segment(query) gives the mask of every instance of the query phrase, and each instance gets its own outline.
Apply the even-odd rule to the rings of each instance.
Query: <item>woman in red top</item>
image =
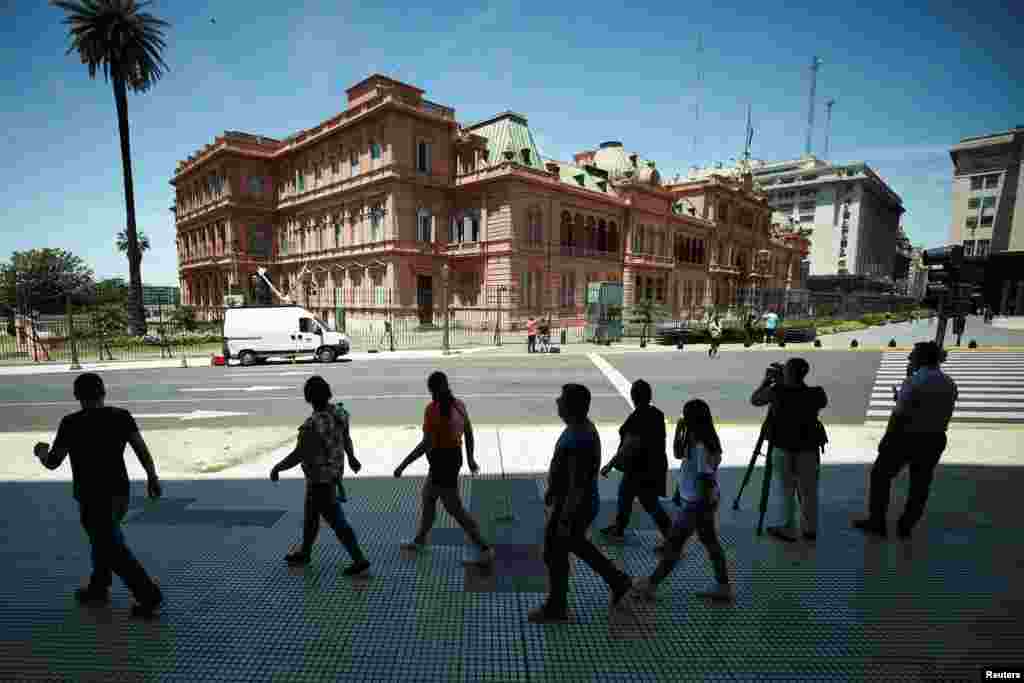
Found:
[[[480,471],[474,457],[474,442],[472,428],[465,405],[454,397],[449,387],[447,376],[438,370],[429,376],[427,384],[433,399],[425,410],[423,426],[423,439],[395,470],[394,477],[400,477],[405,468],[426,452],[430,468],[422,491],[423,511],[419,529],[413,541],[401,544],[403,549],[416,550],[423,546],[435,519],[437,499],[440,499],[448,513],[456,520],[481,551],[480,561],[472,563],[487,566],[493,563],[495,552],[481,537],[478,523],[467,512],[459,495],[458,475],[462,465],[462,439],[464,433],[469,467],[473,475]]]

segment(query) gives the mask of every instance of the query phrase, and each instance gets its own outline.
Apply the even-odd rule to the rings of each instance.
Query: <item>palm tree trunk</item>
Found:
[[[130,333],[134,336],[143,336],[146,332],[146,321],[142,293],[141,264],[136,223],[130,149],[129,125],[127,107],[126,85],[117,65],[112,65],[113,83],[118,122],[122,160],[127,219],[126,235],[128,243],[129,278],[128,313]]]

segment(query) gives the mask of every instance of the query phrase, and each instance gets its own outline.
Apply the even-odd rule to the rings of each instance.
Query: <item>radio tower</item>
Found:
[[[823,62],[815,55],[812,60],[811,69],[811,78],[809,98],[808,121],[806,136],[805,154],[810,156],[812,147],[812,142],[815,108],[815,99],[817,72]]]
[[[697,57],[696,61],[697,77],[695,105],[695,123],[693,141],[693,145],[694,163],[697,163],[698,137],[700,122],[700,110],[703,86],[702,59],[703,47],[702,34],[698,34]]]
[[[825,141],[824,152],[824,159],[827,161],[829,157],[830,132],[832,108],[836,101],[834,98],[830,98],[825,102],[826,112]]]

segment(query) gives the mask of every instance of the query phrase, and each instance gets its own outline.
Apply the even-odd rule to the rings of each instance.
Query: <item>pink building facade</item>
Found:
[[[501,290],[510,323],[530,315],[549,315],[565,324],[582,323],[588,282],[623,281],[627,305],[647,296],[681,317],[710,304],[729,305],[737,288],[798,286],[800,248],[772,233],[768,203],[745,182],[723,177],[665,185],[654,165],[612,141],[576,155],[571,163],[541,158],[525,116],[508,111],[474,125],[459,125],[453,109],[423,99],[424,91],[377,74],[348,89],[347,109],[316,127],[282,140],[229,131],[178,165],[172,180],[182,304],[218,308],[232,285],[247,290],[258,267],[266,268],[276,288],[332,322],[339,303],[370,317],[386,308],[389,315],[423,316],[440,303],[445,282],[452,306],[482,318],[495,306],[494,293]]]

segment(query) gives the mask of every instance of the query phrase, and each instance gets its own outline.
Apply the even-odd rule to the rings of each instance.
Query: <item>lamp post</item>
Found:
[[[502,295],[508,288],[504,285],[499,285],[497,289],[498,295],[497,304],[498,304],[496,328],[495,329],[495,346],[502,346],[501,333],[502,296]]]
[[[69,369],[73,371],[77,371],[82,370],[78,357],[74,333],[72,308],[71,299],[71,293],[66,293],[66,311],[67,333],[71,348],[71,365]]]
[[[450,269],[448,263],[442,265],[442,291],[443,319],[442,352],[446,355],[450,354],[449,335],[449,307],[448,303],[449,293],[449,277]]]

